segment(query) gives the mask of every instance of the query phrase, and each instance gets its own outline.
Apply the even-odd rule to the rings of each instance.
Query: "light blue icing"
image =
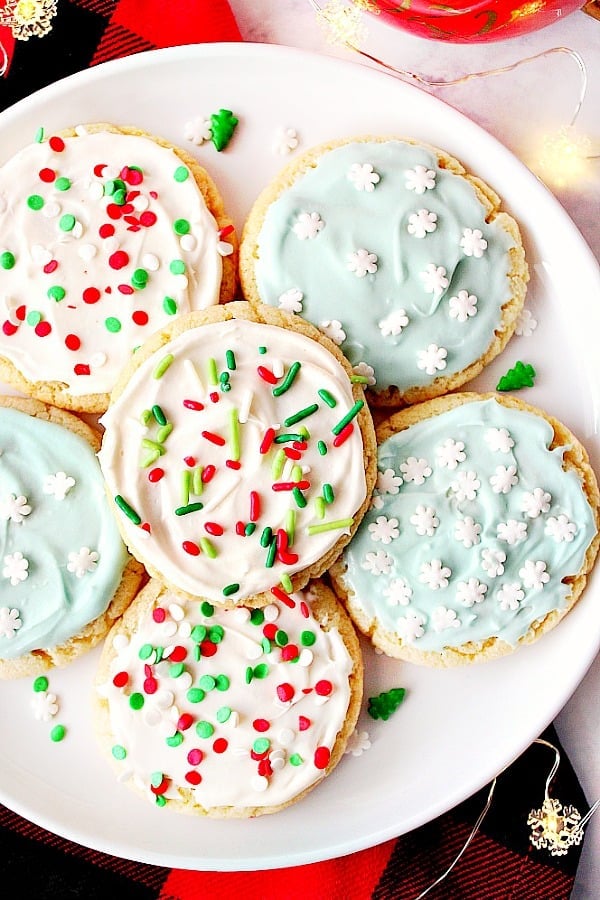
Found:
[[[492,399],[472,402],[416,424],[382,442],[378,452],[380,478],[371,508],[344,553],[347,570],[344,579],[369,622],[376,618],[385,631],[402,634],[404,623],[399,618],[420,616],[423,634],[413,638],[416,649],[434,651],[496,636],[513,647],[533,623],[553,610],[565,608],[569,588],[561,579],[578,574],[596,530],[595,519],[576,471],[562,469],[564,446],[548,450],[554,433],[545,418],[524,411],[507,408]],[[433,589],[421,580],[422,567],[436,559],[449,569],[448,585]],[[439,523],[431,535],[419,535],[412,519],[419,505],[432,508]],[[483,600],[467,607],[461,600],[459,584],[473,578],[488,586]],[[456,524],[468,516],[481,526],[479,542],[468,548],[456,536]],[[463,443],[464,458],[453,469],[441,464],[437,453],[447,440]],[[402,466],[411,457],[425,461],[431,471],[422,484],[404,480]],[[527,525],[526,538],[511,545],[499,537],[497,525],[510,520]],[[499,466],[516,468],[516,483],[505,493],[495,493],[490,482]],[[372,539],[380,516],[397,519],[397,535],[387,544]],[[457,499],[456,484],[468,472],[475,472],[480,483],[474,499]],[[368,553],[385,552],[392,560],[387,574],[375,574],[365,567]],[[504,572],[494,577],[482,565],[485,551],[505,552]],[[522,573],[524,566],[544,562],[549,580],[536,588]],[[517,584],[524,593],[515,609],[501,607],[500,594],[506,584]],[[434,611],[440,607],[454,612],[461,625],[435,631]],[[413,592],[407,605],[392,602],[386,593],[403,578]],[[488,442],[489,428],[506,429],[514,444],[507,452]],[[558,541],[546,531],[559,516],[568,517],[561,524],[576,533],[571,541]],[[548,494],[546,512],[527,499],[538,487]],[[380,492],[386,486],[398,493]]]
[[[425,149],[398,141],[382,143],[352,143],[321,155],[316,167],[300,177],[269,207],[258,237],[259,257],[255,267],[260,300],[276,307],[282,294],[294,287],[303,293],[301,316],[318,325],[325,321],[339,320],[347,336],[340,347],[354,366],[364,361],[375,368],[378,390],[395,385],[401,390],[430,384],[438,375],[446,376],[463,370],[487,350],[501,321],[501,307],[512,295],[507,275],[511,267],[507,251],[515,242],[499,225],[485,223],[485,210],[471,185],[464,178],[440,168],[434,155]],[[418,367],[418,353],[433,343],[447,350],[446,367],[430,375]],[[477,314],[461,322],[449,315],[449,300],[463,290],[477,297]],[[370,164],[381,178],[372,191],[358,190],[346,175],[354,163]],[[406,188],[406,171],[420,165],[435,171],[435,187],[420,194]],[[347,268],[348,256],[360,248],[377,255],[377,272],[359,277]],[[420,238],[408,233],[409,216],[423,208],[437,215],[436,229]],[[430,264],[446,269],[449,286],[437,297],[425,290],[421,274]],[[299,239],[293,229],[300,214],[317,212],[325,225],[314,238]],[[488,245],[481,257],[466,256],[460,244],[464,228],[479,229]],[[399,334],[383,336],[377,324],[400,307],[405,310],[410,323]]]
[[[11,496],[25,497],[31,512],[19,523],[0,515],[0,608],[16,609],[22,623],[12,637],[0,636],[0,658],[13,659],[33,650],[52,648],[70,639],[106,610],[119,584],[128,557],[106,498],[98,461],[90,445],[82,438],[65,428],[8,408],[0,408],[0,505]],[[99,554],[96,568],[79,577],[68,570],[69,554],[78,552],[84,547]],[[18,551],[28,560],[28,578],[14,585],[4,574],[7,556],[11,556]],[[43,491],[47,476],[63,472],[76,482],[62,500]]]

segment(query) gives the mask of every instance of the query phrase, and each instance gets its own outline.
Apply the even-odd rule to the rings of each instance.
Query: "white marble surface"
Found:
[[[600,154],[600,23],[579,10],[543,30],[511,40],[468,45],[444,44],[419,38],[388,25],[373,16],[364,16],[367,32],[360,46],[372,55],[396,67],[419,73],[431,80],[450,80],[468,73],[502,67],[554,47],[566,47],[579,52],[585,63],[589,80],[586,96],[575,125],[593,140],[593,154]],[[524,162],[534,168],[541,135],[552,134],[571,121],[579,97],[580,79],[575,62],[566,54],[555,54],[499,76],[471,80],[459,86],[431,89],[438,96],[474,120],[502,142]],[[330,42],[307,0],[229,0],[244,39],[250,41],[288,45],[356,61],[361,58],[344,47]],[[556,728],[582,783],[590,804],[600,797],[600,673],[600,656],[556,720]],[[591,163],[587,177],[567,188],[548,184],[576,224],[598,259],[600,255],[600,159]],[[586,900],[600,896],[600,810],[588,825],[581,862],[571,900]]]

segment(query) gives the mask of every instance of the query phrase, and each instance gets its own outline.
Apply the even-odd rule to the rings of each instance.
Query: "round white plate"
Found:
[[[330,777],[301,802],[278,814],[251,820],[204,820],[156,808],[116,781],[93,739],[89,700],[98,651],[50,675],[50,689],[58,695],[67,736],[59,745],[49,741],[50,724],[34,720],[31,710],[32,679],[0,683],[3,726],[0,741],[0,800],[18,813],[56,833],[97,850],[148,863],[202,870],[255,870],[314,862],[371,846],[424,824],[474,793],[525,750],[561,709],[584,675],[600,646],[600,580],[595,574],[579,604],[560,625],[537,644],[498,661],[446,671],[421,668],[380,657],[364,645],[367,697],[399,685],[407,688],[406,700],[387,722],[371,720],[364,710],[358,727],[370,734],[371,748],[360,756],[346,755]],[[471,386],[492,389],[500,376],[519,359],[533,364],[538,373],[536,386],[522,395],[564,421],[585,443],[597,468],[600,457],[597,429],[600,371],[595,337],[600,333],[600,271],[588,247],[555,198],[502,145],[458,112],[419,89],[370,68],[288,48],[254,44],[192,45],[140,54],[85,71],[47,88],[0,115],[0,162],[32,139],[40,125],[49,133],[65,126],[94,121],[134,124],[190,149],[214,176],[240,229],[254,197],[288,159],[273,152],[273,140],[281,127],[297,129],[300,151],[329,138],[371,131],[418,138],[446,149],[495,187],[522,226],[532,277],[527,305],[539,324],[531,337],[514,337],[499,359]],[[184,140],[185,123],[223,108],[232,110],[240,122],[228,149],[218,154],[211,142],[198,147]]]

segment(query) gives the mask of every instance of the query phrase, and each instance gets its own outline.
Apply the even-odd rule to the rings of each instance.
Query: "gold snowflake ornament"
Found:
[[[543,802],[541,809],[531,811],[526,822],[531,826],[531,843],[537,849],[548,849],[553,856],[565,855],[571,846],[580,844],[583,839],[583,830],[580,825],[581,816],[578,810],[572,806],[563,807],[560,801],[546,797]]]
[[[31,37],[43,37],[52,29],[52,20],[56,14],[58,0],[8,0],[0,15],[0,25],[9,27],[15,39],[26,41]]]

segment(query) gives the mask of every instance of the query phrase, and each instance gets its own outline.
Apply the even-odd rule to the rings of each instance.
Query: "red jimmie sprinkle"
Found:
[[[147,678],[148,677],[152,677],[153,673],[152,666],[148,664],[144,664],[144,672]]]
[[[77,375],[90,375],[90,366],[86,364],[76,364],[74,367],[74,373]]]
[[[218,233],[219,238],[222,239],[226,237],[230,234],[234,232],[234,225],[230,224],[221,229]]]
[[[302,456],[301,452],[289,447],[285,447],[284,452],[285,456],[289,459],[296,460],[300,460]]]
[[[342,445],[350,436],[354,430],[354,424],[351,422],[346,425],[334,439],[333,444],[334,447],[338,447]]]
[[[188,713],[183,713],[179,718],[177,724],[177,730],[184,731],[189,729],[193,723],[194,720],[192,715]]]
[[[267,719],[258,718],[253,721],[253,728],[258,732],[262,733],[268,731],[270,727],[270,723]]]
[[[151,533],[151,527],[149,523],[147,522],[143,522],[139,527],[143,530],[149,534]]]
[[[223,753],[227,750],[228,746],[228,741],[224,738],[219,738],[214,741],[213,746],[214,752],[219,754]]]
[[[315,767],[321,770],[326,769],[329,764],[331,755],[329,748],[324,746],[320,746],[315,750],[314,759],[314,763]]]
[[[184,776],[186,781],[191,784],[195,786],[200,784],[202,780],[202,776],[198,771],[194,770],[190,770]]]
[[[261,454],[266,454],[269,450],[272,444],[275,437],[275,430],[272,428],[268,428],[266,432],[260,445],[259,450]]]
[[[212,392],[208,395],[212,403],[216,403],[219,402],[219,393],[217,392]]]
[[[224,528],[219,524],[213,521],[204,523],[204,527],[208,534],[215,536],[221,536],[224,532]]]
[[[304,716],[300,715],[298,719],[298,730],[303,731],[307,730],[311,725],[311,720]]]
[[[304,618],[309,618],[310,613],[309,610],[308,605],[304,602],[306,601],[301,601],[300,605],[300,609],[301,613]]]
[[[182,542],[182,547],[185,552],[192,556],[196,556],[200,555],[200,549],[198,545],[191,541],[186,541]]]
[[[226,444],[226,440],[222,436],[206,430],[203,430],[201,433],[202,437],[214,444],[219,446],[223,446]]]
[[[241,462],[236,460],[228,459],[226,461],[226,466],[230,468],[235,470],[239,470],[241,467]]]
[[[201,478],[202,482],[206,484],[210,482],[214,476],[216,471],[216,466],[212,465],[208,465],[203,469]]]
[[[160,481],[164,477],[165,473],[163,469],[159,467],[155,467],[148,472],[148,480],[152,483],[156,483]]]
[[[76,351],[80,349],[81,344],[81,340],[77,335],[73,334],[68,334],[65,338],[64,344],[68,349],[72,351]]]
[[[272,371],[263,366],[258,366],[257,371],[259,375],[263,380],[272,385],[277,384],[278,379]]]
[[[237,535],[241,536],[245,536],[245,526],[243,522],[241,521],[237,521],[239,522],[236,522],[235,530]]]
[[[63,139],[57,136],[52,136],[49,140],[49,145],[53,151],[58,152],[62,152],[65,148],[65,143]]]
[[[289,683],[282,683],[277,686],[276,690],[278,698],[282,702],[286,702],[291,701],[294,696],[295,692],[294,687]]]
[[[119,688],[124,687],[128,683],[129,677],[128,672],[122,671],[116,674],[113,679],[114,686]]]
[[[299,558],[297,554],[291,552],[288,548],[289,537],[287,532],[283,529],[278,529],[277,534],[277,559],[285,565],[293,565],[297,563]]]
[[[196,458],[192,456],[186,456],[185,458],[184,456],[184,461],[188,467],[194,467],[196,464]]]
[[[309,481],[305,480],[302,480],[297,482],[276,482],[272,484],[273,491],[291,491],[297,488],[300,490],[308,490],[311,485]]]
[[[199,411],[203,410],[205,405],[200,402],[190,399],[184,399],[183,402],[184,407],[192,410]]]

